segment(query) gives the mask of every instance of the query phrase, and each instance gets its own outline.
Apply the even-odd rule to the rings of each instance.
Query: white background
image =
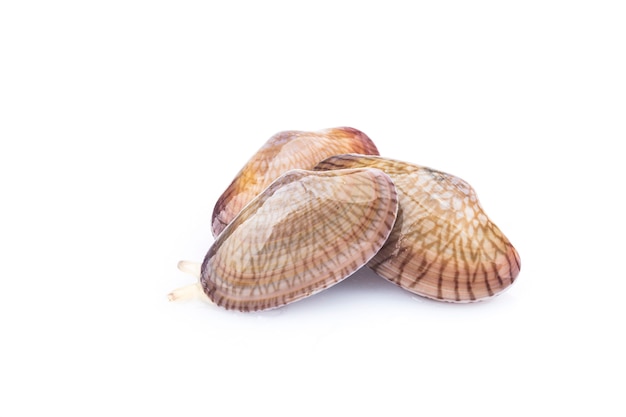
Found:
[[[621,1],[574,1],[290,2],[128,1],[4,1],[0,6],[0,298],[0,415],[424,415],[624,415],[626,289],[624,267],[624,154],[619,144],[626,136],[626,12]],[[247,159],[275,132],[292,129],[312,130],[348,125],[368,133],[383,155],[425,165],[460,176],[474,186],[487,213],[517,247],[522,259],[522,272],[513,288],[491,301],[472,305],[450,305],[420,299],[364,270],[328,291],[278,310],[252,314],[229,312],[201,302],[167,303],[166,293],[192,281],[176,269],[178,259],[201,260],[211,244],[210,217],[215,201]]]

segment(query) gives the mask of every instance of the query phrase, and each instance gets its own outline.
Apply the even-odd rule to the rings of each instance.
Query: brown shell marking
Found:
[[[214,236],[219,235],[241,210],[244,206],[260,193],[273,181],[281,175],[291,169],[302,169],[311,170],[319,162],[332,155],[351,153],[378,155],[378,150],[369,137],[359,130],[347,127],[338,127],[315,132],[293,131],[281,132],[271,137],[246,164],[218,200],[214,208],[212,220],[212,231]]]
[[[367,263],[382,247],[392,230],[398,208],[397,195],[392,181],[388,175],[377,169],[351,169],[323,172],[292,170],[280,177],[247,205],[217,238],[202,264],[200,282],[204,292],[214,303],[227,309],[254,311],[278,307],[311,295],[342,280]]]
[[[520,257],[509,241],[500,230],[487,216],[480,205],[474,189],[466,182],[458,177],[421,166],[375,156],[351,155],[338,155],[329,158],[318,165],[315,170],[327,170],[364,167],[376,168],[384,171],[392,178],[396,187],[400,206],[395,226],[387,242],[381,250],[367,265],[378,274],[406,289],[419,295],[443,301],[460,302],[471,302],[487,298],[497,294],[512,284],[520,271]]]

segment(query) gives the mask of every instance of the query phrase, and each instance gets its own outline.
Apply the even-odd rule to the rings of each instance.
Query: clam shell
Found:
[[[365,167],[377,168],[387,173],[393,180],[396,187],[400,206],[395,226],[387,242],[380,251],[367,265],[378,274],[406,289],[419,295],[443,301],[460,302],[469,302],[488,298],[500,292],[512,284],[520,271],[520,258],[513,246],[500,230],[487,216],[480,205],[474,189],[465,181],[452,175],[421,166],[380,157],[357,155],[339,155],[328,158],[317,166],[315,170],[326,170]]]
[[[292,131],[280,132],[269,139],[246,164],[218,200],[214,208],[212,220],[212,231],[214,236],[220,235],[225,226],[229,224],[245,205],[255,197],[273,181],[281,175],[291,169],[302,169],[311,170],[317,163],[330,156],[339,154],[352,153],[379,155],[378,150],[369,137],[359,130],[347,127],[339,127],[314,132]]]
[[[397,195],[392,181],[388,175],[379,170],[365,168],[321,172],[294,170],[285,173],[246,206],[218,237],[202,263],[200,282],[203,290],[212,301],[223,308],[251,311],[273,308],[307,297],[342,280],[364,265],[380,250],[392,230],[398,207]]]

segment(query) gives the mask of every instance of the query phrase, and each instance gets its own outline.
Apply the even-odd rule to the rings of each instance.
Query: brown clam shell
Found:
[[[392,230],[398,208],[397,196],[394,185],[389,176],[380,170],[366,168],[319,172],[299,170],[289,171],[275,181],[245,207],[217,238],[205,257],[201,270],[200,283],[205,294],[218,305],[228,309],[251,311],[275,308],[311,295],[342,280],[367,263],[382,247]]]
[[[219,235],[241,210],[247,204],[273,181],[281,175],[291,169],[303,169],[310,170],[319,162],[332,155],[351,153],[379,155],[378,150],[369,137],[359,130],[347,127],[338,127],[315,132],[291,131],[281,132],[271,137],[246,164],[218,200],[214,208],[212,220],[212,232],[214,236]]]
[[[500,230],[487,216],[480,205],[474,189],[465,181],[452,175],[421,166],[385,158],[352,154],[332,156],[316,166],[315,170],[327,170],[364,167],[376,168],[384,171],[392,178],[397,190],[400,206],[395,226],[387,242],[380,251],[368,264],[375,272],[402,287],[419,295],[438,300],[454,302],[471,302],[487,298],[497,294],[512,284],[520,271],[520,257],[509,241]]]

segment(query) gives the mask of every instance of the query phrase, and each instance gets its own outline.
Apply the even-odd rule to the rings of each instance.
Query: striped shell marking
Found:
[[[377,169],[349,169],[323,172],[292,170],[280,177],[248,204],[218,237],[206,256],[201,269],[200,283],[205,294],[218,305],[228,309],[251,311],[275,308],[311,295],[339,282],[367,263],[382,247],[392,230],[398,209],[398,201],[394,185],[388,175]]]
[[[378,150],[369,137],[359,130],[347,127],[340,127],[323,130],[315,132],[291,131],[280,132],[269,139],[246,164],[218,200],[214,208],[212,220],[212,231],[214,236],[218,236],[242,209],[246,204],[259,194],[273,181],[281,175],[291,169],[300,169],[311,170],[317,163],[330,156],[339,154],[352,153],[379,155]]]
[[[490,297],[500,292],[512,284],[520,271],[520,258],[513,246],[500,230],[487,216],[480,205],[474,190],[468,183],[457,177],[425,167],[374,156],[352,155],[337,155],[329,158],[318,165],[315,170],[326,170],[365,167],[381,169],[392,178],[396,187],[400,205],[394,230],[383,248],[367,265],[378,274],[406,289],[419,295],[443,301],[458,302],[472,302]]]

